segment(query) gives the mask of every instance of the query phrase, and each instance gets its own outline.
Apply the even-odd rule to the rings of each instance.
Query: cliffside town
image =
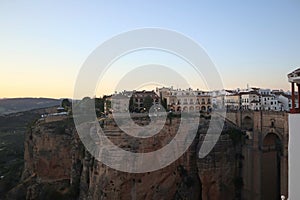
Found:
[[[212,109],[242,110],[255,110],[288,111],[292,108],[292,97],[290,92],[285,92],[281,90],[276,90],[257,88],[253,87],[245,89],[224,90],[214,91],[206,91],[194,90],[190,88],[186,90],[178,89],[173,89],[173,87],[168,88],[157,88],[156,91],[160,95],[162,99],[165,99],[169,108],[175,111],[185,111],[189,112],[198,111],[208,111]],[[295,102],[297,108],[298,103],[297,98]]]
[[[158,88],[156,92],[152,91],[125,91],[101,98],[85,98],[72,105],[68,99],[64,99],[62,105],[54,111],[44,114],[33,124],[25,135],[24,169],[20,183],[8,193],[7,199],[26,199],[30,200],[39,199],[128,199],[199,199],[212,200],[243,199],[247,200],[258,199],[275,199],[281,195],[288,196],[288,115],[287,111],[298,103],[297,99],[290,97],[288,93],[254,88],[243,90],[224,90],[216,92],[205,92],[191,89],[185,90],[171,88]],[[86,105],[94,105],[99,124],[107,138],[119,148],[136,153],[152,152],[165,146],[177,133],[181,120],[180,116],[186,114],[193,117],[196,113],[200,115],[198,128],[193,142],[184,154],[174,162],[163,168],[152,172],[142,173],[127,173],[115,170],[96,160],[85,148],[80,139],[74,124],[72,113],[77,106],[83,110],[83,115],[87,114]],[[125,112],[129,112],[131,118],[138,126],[147,126],[151,121],[162,117],[163,110],[167,111],[166,115],[167,119],[159,133],[149,138],[136,138],[123,131],[114,120],[114,115],[123,116]],[[211,121],[222,116],[215,113],[219,111],[223,112],[227,110],[225,123],[220,137],[217,143],[208,155],[200,159],[198,154],[205,137]],[[83,123],[83,125],[91,129],[92,124]],[[186,126],[184,131],[188,132],[190,127]]]
[[[104,110],[107,112],[123,112],[128,111],[128,106],[130,112],[144,112],[151,106],[147,106],[146,97],[150,97],[150,102],[156,104],[161,103],[167,110],[171,110],[175,112],[197,112],[201,111],[205,112],[209,112],[214,109],[241,110],[252,110],[256,111],[260,110],[273,111],[290,111],[292,108],[292,96],[290,92],[285,92],[281,90],[276,90],[256,88],[239,89],[231,90],[205,91],[190,89],[175,89],[172,87],[165,87],[161,88],[156,88],[156,91],[125,91],[104,97],[105,101]],[[298,99],[294,100],[295,107],[298,107]],[[128,99],[130,99],[131,105],[128,105]]]

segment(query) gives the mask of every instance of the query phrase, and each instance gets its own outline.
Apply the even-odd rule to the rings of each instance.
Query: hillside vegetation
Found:
[[[45,98],[6,98],[4,99],[0,99],[0,115],[2,115],[19,112],[35,109],[51,107],[60,105],[61,100],[57,99]]]

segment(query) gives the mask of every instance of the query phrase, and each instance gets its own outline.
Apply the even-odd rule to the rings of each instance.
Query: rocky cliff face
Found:
[[[209,155],[202,159],[197,159],[198,174],[201,180],[202,184],[202,199],[205,200],[216,199],[221,200],[234,199],[239,197],[239,189],[237,184],[236,186],[236,181],[240,179],[239,173],[239,161],[238,157],[239,153],[233,144],[232,140],[230,139],[229,135],[225,134],[220,137],[219,141]],[[202,143],[200,141],[199,145]]]
[[[25,146],[24,159],[25,164],[21,182],[14,189],[9,192],[8,199],[57,199],[72,198],[75,196],[70,183],[73,165],[74,164],[73,159],[74,155],[78,155],[80,153],[76,148],[76,142],[73,121],[70,119],[65,119],[54,122],[46,123],[42,121],[38,121],[26,134],[24,148]]]
[[[42,124],[33,127],[30,134],[27,135],[25,142],[25,148],[26,150],[24,155],[25,161],[25,170],[22,178],[27,178],[28,175],[34,174],[42,180],[45,181],[51,181],[69,179],[70,177],[70,172],[72,161],[71,153],[73,140],[73,130],[69,127],[65,127],[64,121],[54,123]]]
[[[193,156],[189,150],[180,159],[168,166],[160,170],[152,172],[135,174],[131,174],[117,171],[106,166],[101,163],[96,161],[87,153],[86,153],[83,165],[83,171],[80,184],[80,199],[87,199],[155,199],[199,199],[201,194],[200,190],[201,186],[197,173],[197,169],[195,161],[191,166],[191,157]],[[160,133],[150,142],[147,140],[140,141],[127,136],[120,129],[119,136],[109,137],[114,143],[125,148],[134,148],[137,152],[141,149],[146,152],[159,148],[169,141],[167,140],[176,133],[178,123],[179,123],[178,119],[174,119],[172,125],[166,125]],[[108,132],[108,130],[111,131],[116,128],[113,123],[105,126],[104,130]],[[116,135],[117,130],[114,130],[114,135]],[[195,144],[190,148],[196,148]]]
[[[65,119],[58,121],[49,123],[39,122],[32,127],[31,131],[27,133],[25,143],[25,167],[21,183],[10,192],[8,198],[47,199],[146,199],[234,199],[236,195],[235,181],[239,176],[239,162],[237,145],[234,145],[229,129],[224,132],[214,150],[205,159],[199,159],[196,153],[200,146],[207,128],[208,121],[204,119],[200,119],[200,127],[195,140],[186,153],[183,154],[180,158],[170,165],[157,171],[145,173],[133,174],[122,172],[112,169],[97,161],[86,151],[78,138],[76,131],[71,119]],[[143,151],[152,151],[166,144],[170,138],[176,134],[177,127],[179,123],[179,119],[173,119],[172,125],[167,123],[158,136],[153,141],[140,141],[129,137],[120,130],[118,135],[110,138],[114,142],[123,148],[134,148],[138,152],[143,145]],[[104,130],[108,132],[114,129],[118,129],[112,121],[106,124]],[[137,123],[144,123],[141,120]]]

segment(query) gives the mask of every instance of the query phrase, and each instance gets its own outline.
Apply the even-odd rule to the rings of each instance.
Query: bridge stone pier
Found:
[[[288,142],[289,138],[288,121],[288,112],[262,111],[228,111],[226,115],[226,120],[243,130],[245,134],[245,139],[242,148],[242,161],[241,171],[243,179],[243,192],[242,190],[243,199],[248,200],[273,200],[280,199],[281,194],[288,198]]]

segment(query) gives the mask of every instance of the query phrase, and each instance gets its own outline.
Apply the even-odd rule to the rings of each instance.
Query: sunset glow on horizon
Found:
[[[84,2],[63,2],[57,1],[25,2],[0,1],[0,21],[1,25],[0,50],[1,55],[0,63],[1,67],[0,80],[0,98],[31,97],[72,98],[76,79],[81,67],[91,53],[101,44],[116,35],[134,29],[146,27],[156,27],[174,30],[191,38],[204,48],[221,75],[225,89],[246,88],[248,83],[250,87],[290,90],[286,75],[300,66],[300,28],[299,24],[300,14],[300,3],[296,1],[257,1],[245,2],[233,1],[233,3],[223,2],[216,4],[212,2],[196,2],[184,3],[179,1],[151,2],[130,1],[122,5],[115,2],[96,2],[92,5]],[[182,62],[164,55],[160,56],[154,53],[142,54],[126,58],[115,65],[115,69],[104,77],[104,81],[98,84],[96,96],[114,93],[116,84],[132,66],[152,63],[163,63],[175,69],[182,74],[189,73],[190,80],[194,89],[207,90],[203,81],[192,76],[193,72],[187,70],[187,66]],[[142,89],[155,89],[156,83],[136,87]],[[169,85],[179,89],[182,85],[176,85],[176,80]],[[123,85],[128,90],[134,90],[131,86]]]

